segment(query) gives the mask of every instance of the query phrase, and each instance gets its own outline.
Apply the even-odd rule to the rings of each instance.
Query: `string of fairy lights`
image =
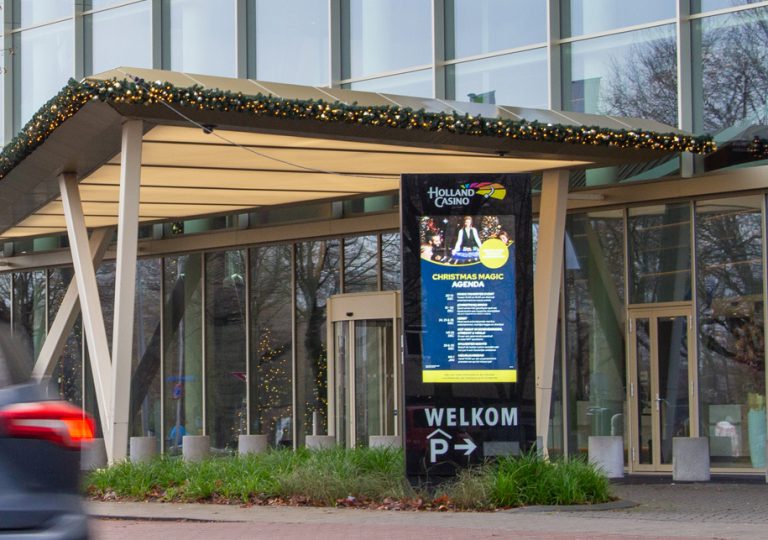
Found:
[[[8,143],[0,154],[0,180],[39,146],[61,125],[92,100],[115,104],[145,105],[166,104],[190,110],[240,113],[258,117],[352,124],[361,126],[449,133],[478,137],[491,137],[521,141],[561,143],[701,154],[707,154],[716,150],[716,144],[709,135],[696,136],[629,129],[615,129],[593,126],[577,126],[475,116],[453,112],[434,113],[391,105],[383,106],[365,106],[320,100],[287,99],[265,94],[251,95],[196,86],[179,88],[168,82],[136,80],[100,80],[88,79],[79,82],[71,78],[66,86],[37,112],[17,136]]]

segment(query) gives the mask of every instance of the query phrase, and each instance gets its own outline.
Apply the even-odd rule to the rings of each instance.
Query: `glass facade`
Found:
[[[220,0],[214,5],[206,0],[164,0],[163,20],[168,22],[165,33],[167,40],[167,46],[165,50],[167,67],[176,71],[233,77],[237,76],[236,35],[235,0]]]
[[[249,73],[251,77],[261,80],[320,86],[326,86],[330,83],[328,6],[324,3],[313,0],[286,0],[279,2],[267,0],[252,0],[249,4],[249,27],[256,30],[248,34]],[[291,60],[286,62],[286,56],[290,56]]]
[[[12,52],[4,64],[13,82],[0,90],[7,94],[2,111],[5,139],[19,131],[32,115],[72,77],[77,78],[122,66],[150,67],[206,74],[398,94],[653,119],[697,133],[715,132],[720,143],[739,138],[753,126],[765,125],[768,82],[765,72],[768,8],[750,0],[692,0],[679,11],[672,1],[544,0],[377,0],[224,0],[214,3],[203,0],[1,0],[6,16],[5,47]],[[610,169],[589,174],[600,176],[599,183],[617,183],[639,172]],[[679,172],[675,160],[643,172],[642,179],[660,178]],[[679,66],[678,51],[682,51],[691,68]],[[686,42],[680,43],[676,26],[682,27]]]
[[[6,135],[17,131],[68,79],[127,65],[420,96],[653,119],[699,133],[714,132],[719,144],[764,130],[768,115],[768,8],[745,0],[690,0],[691,16],[677,14],[675,1],[499,0],[285,0],[204,1],[200,0],[11,0],[4,2],[7,78],[2,112]],[[654,447],[667,463],[669,435],[708,436],[713,467],[746,469],[765,468],[764,193],[747,197],[665,201],[570,213],[566,227],[564,290],[550,440],[552,453],[584,453],[591,435],[623,435],[629,463],[630,435],[639,437],[638,464],[652,466]],[[328,433],[326,299],[335,294],[400,288],[400,235],[390,230],[342,237],[185,253],[140,261],[137,276],[130,434],[158,436],[166,452],[177,452],[183,434],[209,434],[213,448],[231,452],[240,433],[266,434],[271,446],[301,446],[307,433]],[[73,275],[71,268],[17,269],[0,274],[0,317],[37,353]],[[78,318],[53,377],[62,396],[97,412],[82,326]],[[647,408],[652,406],[653,379],[680,403],[677,420],[659,435],[627,398],[634,380]],[[633,178],[654,179],[679,172],[676,159],[648,170],[613,167],[581,173],[579,182],[594,187]],[[251,213],[251,226],[328,219],[328,209],[294,207]],[[115,269],[109,261],[99,266],[98,279],[108,334],[111,340]],[[237,220],[222,216],[184,222],[183,235],[233,227]],[[636,312],[661,306],[686,307],[693,315],[688,327],[681,315],[633,317]],[[690,66],[678,66],[680,51],[690,59]],[[691,401],[683,389],[696,383]],[[163,224],[169,235],[178,225]]]
[[[152,66],[150,4],[149,0],[145,0],[137,3],[84,15],[83,23],[84,40],[88,51],[85,55],[84,70],[86,74],[94,74],[106,71],[119,66],[148,68]],[[100,6],[105,2],[93,2]],[[120,47],[115,47],[115,43],[120,43]]]
[[[655,119],[669,125],[677,125],[677,74],[675,30],[673,24],[649,29],[622,33],[570,43],[562,46],[564,72],[563,77],[564,109],[580,112]]]

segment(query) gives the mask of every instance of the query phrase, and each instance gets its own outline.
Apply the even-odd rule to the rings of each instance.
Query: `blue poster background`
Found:
[[[488,268],[480,261],[470,264],[447,264],[422,257],[421,264],[422,320],[424,330],[422,337],[422,354],[423,382],[515,382],[517,364],[516,343],[515,248],[513,244],[508,246],[509,258],[501,268]]]

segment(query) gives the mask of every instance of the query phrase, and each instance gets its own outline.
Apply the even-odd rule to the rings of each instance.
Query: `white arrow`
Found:
[[[464,438],[465,444],[455,444],[454,447],[455,450],[465,450],[464,455],[470,455],[478,446],[470,439]]]

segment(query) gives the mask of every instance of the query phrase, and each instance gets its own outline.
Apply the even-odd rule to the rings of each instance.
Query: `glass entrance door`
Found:
[[[629,399],[631,407],[630,439],[631,443],[630,456],[632,470],[647,470],[660,471],[671,470],[673,437],[698,436],[694,395],[695,377],[695,357],[691,310],[688,306],[652,309],[630,310],[630,372]]]
[[[371,435],[400,435],[398,418],[400,387],[399,336],[399,294],[395,292],[336,295],[329,300],[329,310],[332,350],[329,366],[329,412],[338,442],[349,447],[367,445]]]

